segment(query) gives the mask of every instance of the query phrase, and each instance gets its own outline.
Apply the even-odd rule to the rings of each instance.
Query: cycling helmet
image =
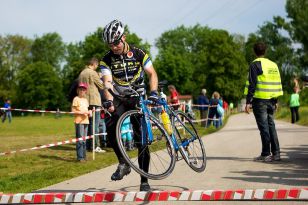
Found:
[[[124,25],[118,20],[113,20],[113,21],[109,23],[109,24],[105,26],[103,33],[103,39],[106,43],[111,44],[120,40],[124,33]]]

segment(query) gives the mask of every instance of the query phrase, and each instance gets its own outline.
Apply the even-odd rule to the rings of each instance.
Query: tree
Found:
[[[14,88],[16,84],[16,76],[20,69],[26,65],[29,61],[31,44],[33,42],[29,39],[18,35],[7,35],[5,36],[0,36],[0,82],[1,80],[0,89],[0,99],[4,101],[4,98],[10,98],[14,96]]]
[[[242,96],[247,72],[247,65],[242,52],[244,46],[240,43],[238,36],[231,36],[227,31],[211,29],[207,27],[197,26],[187,28],[182,26],[170,31],[165,32],[158,40],[156,44],[159,50],[159,53],[155,61],[155,66],[160,79],[165,79],[176,86],[181,94],[189,94],[198,95],[202,88],[206,88],[210,94],[215,91],[219,92],[228,100],[237,101]]]
[[[58,108],[61,104],[63,99],[62,84],[61,80],[54,69],[49,63],[43,62],[36,62],[26,66],[18,75],[17,78],[18,82],[17,87],[17,96],[18,96],[15,100],[18,105],[23,108],[54,109]]]
[[[33,43],[31,50],[33,62],[39,62],[37,61],[45,62],[49,64],[55,69],[59,72],[61,69],[61,64],[63,61],[65,57],[65,48],[66,50],[65,44],[64,44],[60,35],[56,33],[48,33],[46,34],[45,34],[41,37],[36,37]]]
[[[302,67],[307,71],[308,69],[308,1],[306,0],[287,0],[286,5],[286,10],[288,14],[288,16],[291,20],[290,22],[291,26],[289,30],[293,39],[300,43],[301,43],[302,47],[299,51],[301,58]]]

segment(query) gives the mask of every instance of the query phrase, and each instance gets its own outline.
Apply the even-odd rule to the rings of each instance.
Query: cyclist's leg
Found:
[[[122,155],[117,143],[116,138],[116,125],[119,118],[124,112],[125,111],[123,107],[124,106],[120,104],[116,109],[114,113],[111,113],[112,116],[107,118],[106,119],[106,129],[109,142],[115,153],[117,157],[120,164],[125,163],[127,163]]]
[[[138,149],[138,162],[139,166],[143,171],[148,172],[149,168],[150,155],[149,151],[148,146],[142,146],[139,142],[137,147]],[[140,129],[141,119],[132,118],[131,121],[133,127],[135,140],[136,141],[140,142],[141,140],[141,131]],[[141,183],[143,182],[147,182],[148,180],[147,178],[140,175],[141,177]]]

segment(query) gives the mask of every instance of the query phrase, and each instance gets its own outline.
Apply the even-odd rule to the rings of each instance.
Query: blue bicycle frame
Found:
[[[152,143],[153,141],[152,129],[151,124],[149,121],[149,115],[150,115],[154,116],[150,110],[146,105],[153,104],[150,100],[146,100],[140,95],[139,105],[143,116],[141,119],[142,123],[142,130],[141,128],[142,133],[142,137],[141,142],[142,146],[144,146]],[[180,148],[180,146],[185,147],[196,139],[195,134],[190,131],[192,130],[187,129],[185,130],[195,137],[188,139],[186,139],[179,144],[178,144],[175,136],[172,132],[171,138],[174,147],[177,152]],[[171,115],[177,118],[176,114],[171,110],[166,101],[163,97],[155,104],[162,105],[170,117]],[[178,123],[179,121],[183,126],[184,124],[178,118]]]
[[[141,132],[141,142],[142,146],[144,146],[152,143],[153,139],[152,131],[151,128],[151,124],[149,121],[149,115],[152,115],[151,112],[147,106],[147,105],[151,104],[151,102],[147,100],[144,100],[143,96],[141,94],[139,98],[139,103],[141,111],[143,115],[143,116],[141,119],[141,123],[142,127]]]

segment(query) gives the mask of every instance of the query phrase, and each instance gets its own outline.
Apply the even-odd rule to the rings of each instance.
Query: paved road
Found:
[[[280,121],[276,121],[276,126],[280,142],[282,161],[273,163],[254,162],[252,159],[260,154],[261,146],[261,142],[259,134],[253,114],[248,115],[243,113],[231,116],[225,127],[218,132],[208,135],[203,138],[205,145],[208,158],[206,171],[202,173],[195,173],[182,161],[177,162],[175,169],[169,177],[163,180],[155,181],[149,181],[153,189],[160,190],[188,190],[239,189],[285,188],[300,187],[308,187],[308,127],[293,125],[289,123]],[[110,176],[116,168],[116,164],[109,167],[57,184],[44,188],[44,191],[113,191],[139,191],[139,176],[134,172],[120,181],[114,182],[110,181]]]

